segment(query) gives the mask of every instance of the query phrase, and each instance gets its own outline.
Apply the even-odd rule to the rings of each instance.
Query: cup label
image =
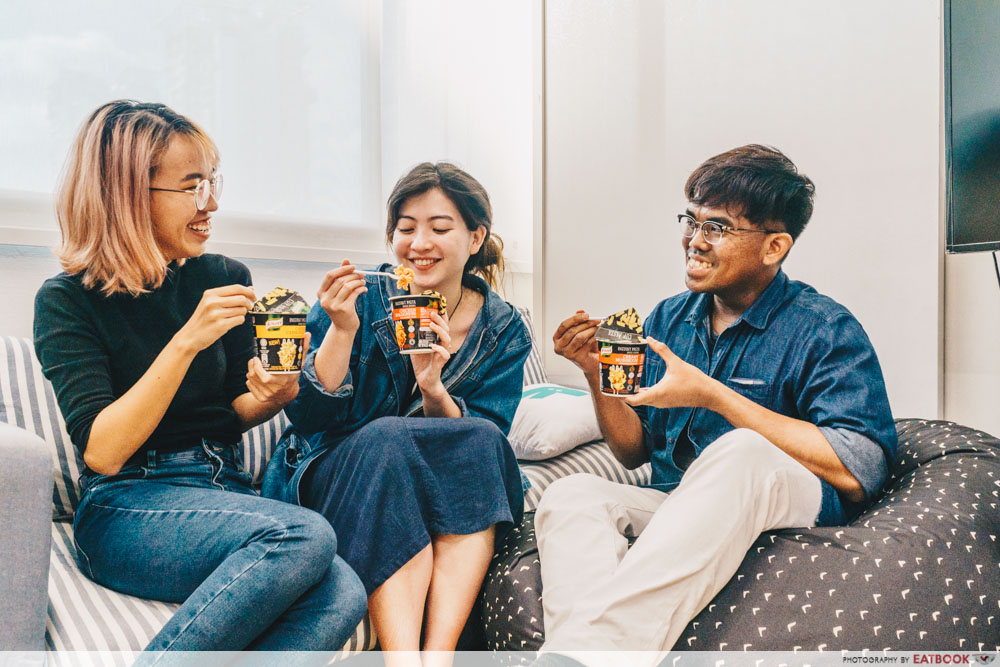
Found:
[[[272,373],[291,373],[300,371],[302,366],[303,344],[306,331],[306,314],[257,313],[253,311],[250,315],[255,331],[255,352],[265,371]]]
[[[601,342],[599,346],[600,376],[601,393],[614,396],[629,395],[635,394],[640,386],[645,355],[645,345],[610,343]]]
[[[391,297],[392,311],[393,333],[401,354],[427,353],[431,351],[431,346],[438,343],[438,335],[430,328],[431,320],[431,313],[435,311],[438,300],[424,295]]]

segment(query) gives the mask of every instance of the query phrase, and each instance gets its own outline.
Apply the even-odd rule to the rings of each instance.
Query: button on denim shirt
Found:
[[[720,334],[710,355],[708,321],[712,300],[711,294],[686,292],[660,302],[645,322],[645,334],[666,343],[675,354],[732,389],[773,412],[815,424],[862,487],[869,502],[878,494],[896,452],[897,438],[881,369],[870,341],[860,324],[846,308],[801,282],[789,280],[781,270],[767,288],[740,318]],[[704,408],[662,408],[637,407],[652,463],[651,486],[667,492],[677,486],[683,473],[673,460],[673,448],[690,418],[688,435],[696,456],[723,434],[735,428],[720,415]],[[821,480],[823,495],[817,525],[838,525],[846,522],[864,507],[841,498],[833,487]],[[666,363],[650,349],[644,365],[643,386],[651,386],[663,377]]]
[[[382,416],[422,416],[422,396],[415,388],[410,362],[400,354],[391,317],[390,297],[409,293],[397,288],[395,281],[383,276],[365,276],[368,291],[357,298],[356,307],[360,323],[351,352],[348,371],[340,387],[328,393],[316,376],[314,357],[332,324],[327,314],[317,302],[307,317],[307,329],[311,334],[311,350],[304,363],[297,397],[285,410],[293,425],[285,431],[263,477],[263,493],[267,496],[299,504],[298,485],[307,465],[326,448],[334,446],[347,436]],[[489,419],[507,435],[521,396],[524,365],[531,348],[531,337],[519,313],[476,276],[465,275],[464,284],[484,295],[484,303],[458,352],[453,355],[442,371],[443,385],[465,416]],[[391,272],[393,267],[385,263],[377,270]]]

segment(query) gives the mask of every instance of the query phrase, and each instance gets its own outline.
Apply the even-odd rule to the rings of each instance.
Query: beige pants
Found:
[[[571,654],[577,651],[670,650],[688,623],[712,600],[735,573],[751,545],[764,530],[814,525],[822,503],[819,478],[759,434],[747,429],[736,429],[715,440],[690,466],[678,487],[669,493],[619,484],[584,473],[557,480],[544,493],[535,517],[543,587],[543,604],[546,639],[542,650]],[[630,549],[627,538],[638,537]]]

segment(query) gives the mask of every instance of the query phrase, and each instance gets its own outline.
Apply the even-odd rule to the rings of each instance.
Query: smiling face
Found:
[[[791,236],[782,232],[757,233],[761,230],[741,216],[736,216],[724,209],[691,204],[686,213],[699,222],[713,221],[734,231],[727,231],[719,242],[713,245],[708,243],[700,229],[692,238],[681,238],[686,257],[685,285],[693,292],[708,292],[733,306],[748,307],[766,287],[777,273],[781,260],[791,245]]]
[[[470,231],[457,208],[440,188],[433,188],[423,193],[406,199],[400,206],[398,220],[392,235],[392,249],[401,266],[411,268],[415,275],[414,284],[417,292],[430,289],[446,294],[454,294],[459,291],[465,265],[469,258],[479,250],[486,236],[486,229],[481,226],[474,231]]]
[[[198,256],[204,253],[211,229],[211,215],[218,207],[217,201],[211,196],[204,210],[198,210],[193,193],[183,192],[151,191],[150,209],[154,239],[168,262]],[[159,160],[151,178],[150,187],[174,190],[193,190],[200,180],[212,178],[216,168],[203,148],[191,138],[177,133],[171,140]]]

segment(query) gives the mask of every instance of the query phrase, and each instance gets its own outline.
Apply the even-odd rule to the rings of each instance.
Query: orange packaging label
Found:
[[[397,321],[411,319],[420,319],[420,326],[425,327],[429,326],[430,322],[430,316],[431,308],[423,307],[411,307],[392,310],[392,320]]]
[[[415,319],[419,316],[417,314],[418,308],[414,307],[410,307],[406,308],[400,308],[392,310],[392,316],[393,320]]]
[[[629,365],[633,366],[643,364],[645,354],[624,354],[606,353],[601,353],[600,360],[602,364],[614,364],[626,366]]]

